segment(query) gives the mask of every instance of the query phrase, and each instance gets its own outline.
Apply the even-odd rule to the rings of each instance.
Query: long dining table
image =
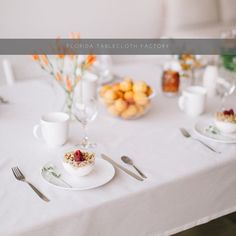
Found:
[[[64,147],[52,148],[34,138],[32,132],[33,126],[38,123],[42,114],[58,109],[59,100],[52,85],[48,79],[43,78],[18,82],[11,86],[0,86],[0,95],[9,101],[9,104],[0,104],[0,236],[67,236],[71,235],[88,236],[149,236],[170,235],[207,222],[236,210],[236,145],[219,143],[203,140],[221,152],[221,154],[214,153],[193,139],[186,139],[180,133],[179,128],[184,127],[195,136],[193,129],[196,122],[202,119],[211,119],[219,104],[219,98],[208,99],[206,112],[201,116],[193,118],[187,116],[178,109],[178,97],[169,98],[163,95],[160,90],[160,67],[156,64],[146,64],[139,62],[131,64],[117,65],[114,69],[118,75],[129,75],[138,80],[144,80],[156,90],[156,96],[153,100],[150,112],[136,120],[124,120],[110,116],[101,105],[97,119],[88,125],[88,136],[97,143],[96,153],[98,159],[103,152],[119,164],[132,169],[121,162],[120,157],[126,155],[132,158],[137,166],[148,176],[142,183],[116,168],[116,174],[110,182],[98,188],[81,191],[69,191],[55,188],[44,181],[41,176],[40,170],[44,164],[50,160],[60,158],[64,149],[76,143],[84,135],[81,125],[75,121],[71,121],[70,128],[70,139]],[[19,166],[29,180],[46,195],[51,199],[49,203],[44,202],[25,184],[16,180],[10,169],[15,166]],[[235,108],[236,97],[233,95],[227,99],[227,105]]]

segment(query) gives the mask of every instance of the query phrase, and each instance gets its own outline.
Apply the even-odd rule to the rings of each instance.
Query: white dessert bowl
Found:
[[[72,176],[77,177],[82,177],[87,175],[94,169],[95,161],[94,161],[91,163],[87,164],[84,166],[80,166],[76,167],[74,166],[69,163],[68,163],[63,160],[63,166],[66,171]]]
[[[76,177],[80,177],[88,175],[94,168],[95,162],[95,153],[87,151],[88,150],[81,150],[77,149],[79,150],[71,150],[65,153],[63,158],[62,161],[63,166],[66,171],[67,172],[72,176]]]
[[[236,131],[236,123],[232,122],[222,121],[220,121],[216,119],[215,120],[214,122],[216,126],[222,133],[228,134],[235,133]]]

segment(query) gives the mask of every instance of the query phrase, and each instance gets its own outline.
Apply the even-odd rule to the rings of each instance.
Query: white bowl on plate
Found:
[[[236,132],[236,123],[227,122],[221,121],[215,119],[215,124],[218,129],[223,133],[226,133],[227,134]]]
[[[79,167],[75,167],[70,164],[65,162],[64,160],[63,162],[63,166],[66,171],[71,175],[76,177],[80,177],[88,175],[94,168],[95,161],[94,161],[91,163],[84,166]]]
[[[89,174],[94,168],[95,160],[95,156],[93,156],[93,158],[88,162],[89,161],[84,161],[88,163],[82,163],[85,165],[79,166],[74,166],[73,163],[67,162],[63,157],[62,163],[65,170],[71,175],[77,177],[81,177]],[[92,154],[94,153],[89,153]]]

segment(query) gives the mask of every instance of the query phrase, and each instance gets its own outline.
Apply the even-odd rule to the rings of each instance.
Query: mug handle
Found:
[[[39,135],[40,125],[38,124],[34,126],[33,130],[33,134],[36,139],[41,140],[42,140],[42,136],[40,133]]]
[[[184,111],[185,101],[184,95],[183,97],[182,95],[179,99],[178,103],[180,110]]]

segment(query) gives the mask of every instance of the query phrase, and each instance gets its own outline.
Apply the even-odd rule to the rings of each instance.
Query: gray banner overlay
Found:
[[[0,55],[20,55],[43,54],[53,55],[60,54],[77,54],[84,55],[88,54],[105,55],[158,55],[181,54],[218,55],[216,54],[236,55],[236,39],[14,39],[0,39]]]

